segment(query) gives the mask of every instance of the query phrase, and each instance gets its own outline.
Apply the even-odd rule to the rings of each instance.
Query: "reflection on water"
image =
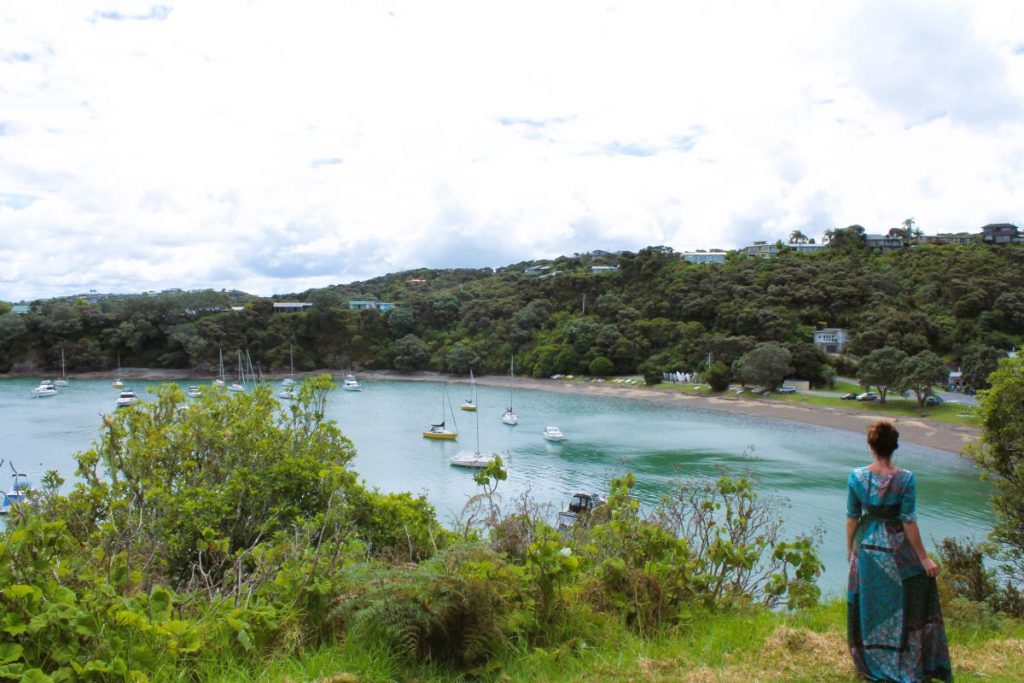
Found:
[[[807,532],[820,525],[826,533],[821,553],[827,566],[821,587],[838,595],[844,578],[845,481],[851,468],[869,462],[864,436],[847,432],[700,409],[618,399],[520,390],[515,397],[521,424],[511,428],[500,422],[508,390],[478,385],[481,451],[508,453],[509,477],[499,489],[507,503],[527,492],[537,501],[561,508],[576,489],[606,492],[608,479],[633,471],[637,478],[636,496],[648,507],[673,490],[673,482],[690,477],[718,477],[724,469],[734,474],[753,473],[760,492],[785,497],[790,505],[783,511],[788,533]],[[442,521],[451,520],[477,490],[470,472],[448,466],[448,457],[475,448],[474,415],[457,411],[458,442],[423,440],[421,431],[438,416],[438,385],[424,382],[369,381],[360,393],[335,391],[327,409],[359,451],[354,466],[367,483],[382,490],[421,493],[434,505]],[[75,381],[54,398],[32,399],[29,394],[37,382],[30,380],[0,380],[0,414],[4,436],[2,457],[13,461],[36,482],[46,469],[56,469],[68,480],[75,472],[74,452],[88,448],[97,436],[102,414],[112,412],[118,393],[107,381]],[[982,536],[992,524],[988,485],[979,481],[972,465],[954,455],[907,444],[896,452],[896,463],[917,473],[920,524],[928,547],[945,536]],[[568,438],[561,445],[545,441],[540,434],[547,425],[558,425]],[[136,390],[159,383],[135,382]]]

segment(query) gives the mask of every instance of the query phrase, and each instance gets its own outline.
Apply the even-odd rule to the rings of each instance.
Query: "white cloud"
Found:
[[[43,0],[7,9],[0,32],[0,228],[7,244],[0,280],[0,299],[47,296],[89,289],[131,291],[172,287],[235,287],[259,293],[286,292],[421,266],[486,266],[580,251],[665,244],[681,249],[740,246],[754,239],[779,239],[795,228],[814,236],[835,225],[858,223],[881,231],[912,215],[927,232],[975,227],[991,220],[1019,220],[1024,173],[1020,111],[1024,88],[1019,9],[1014,3],[701,3],[480,2],[290,3],[223,1],[57,3]]]

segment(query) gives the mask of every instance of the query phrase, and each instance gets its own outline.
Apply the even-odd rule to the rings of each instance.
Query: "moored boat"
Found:
[[[58,390],[52,380],[41,380],[39,385],[32,390],[32,396],[35,398],[56,396],[58,394]]]
[[[129,388],[126,388],[121,391],[116,403],[116,408],[125,408],[137,402],[138,398],[135,392]]]
[[[589,492],[577,492],[573,496],[566,508],[558,513],[557,528],[560,530],[565,530],[576,524],[582,516],[589,514],[602,505],[604,501],[598,494]]]
[[[543,433],[543,437],[548,441],[557,442],[565,441],[566,438],[562,431],[556,426],[547,426]]]

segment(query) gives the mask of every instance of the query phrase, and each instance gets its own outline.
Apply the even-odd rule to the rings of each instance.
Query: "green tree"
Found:
[[[614,364],[610,359],[604,356],[597,356],[590,362],[589,369],[591,374],[598,377],[605,377],[613,374],[615,369]]]
[[[445,367],[447,372],[459,375],[465,375],[469,373],[470,369],[476,366],[479,362],[479,356],[462,343],[458,342],[447,355],[445,359]]]
[[[981,442],[966,449],[969,455],[987,475],[993,479],[996,490],[992,503],[997,518],[990,537],[1000,545],[1008,576],[1020,587],[1024,582],[1024,369],[1024,358],[1002,359],[992,378],[992,388],[979,393],[982,433]]]
[[[792,370],[791,363],[791,353],[783,346],[773,342],[760,344],[737,361],[734,373],[746,384],[765,388],[770,390],[779,385]]]
[[[976,345],[968,348],[961,360],[962,379],[965,387],[977,390],[990,388],[989,377],[997,368],[1000,359],[1005,357],[1006,353],[988,346]]]
[[[409,334],[395,342],[395,352],[394,365],[397,370],[404,372],[419,370],[425,368],[429,357],[429,352],[426,345],[420,338],[413,334]]]
[[[710,387],[713,392],[721,392],[728,389],[731,378],[730,368],[720,361],[716,361],[703,373],[702,378]]]
[[[948,378],[948,369],[939,357],[931,351],[923,351],[913,356],[908,358],[903,362],[901,373],[904,385],[913,391],[917,399],[918,406],[922,407],[926,398],[931,392],[933,384],[944,384]]]
[[[909,357],[903,351],[892,347],[887,346],[873,351],[860,361],[858,379],[863,386],[875,386],[878,390],[880,403],[884,404],[889,391],[899,391],[903,385],[903,379],[904,365]]]

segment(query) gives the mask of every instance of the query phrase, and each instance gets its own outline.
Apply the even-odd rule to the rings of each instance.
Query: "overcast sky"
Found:
[[[431,0],[345,2],[341,1],[171,0],[164,2],[7,0],[0,13],[0,299],[17,300],[88,291],[125,292],[171,288],[237,288],[259,294],[286,293],[418,267],[484,267],[578,252],[667,245],[679,250],[740,247],[758,239],[784,239],[796,228],[817,239],[825,229],[857,223],[881,233],[912,216],[927,234],[1024,220],[1024,2],[650,2]]]

